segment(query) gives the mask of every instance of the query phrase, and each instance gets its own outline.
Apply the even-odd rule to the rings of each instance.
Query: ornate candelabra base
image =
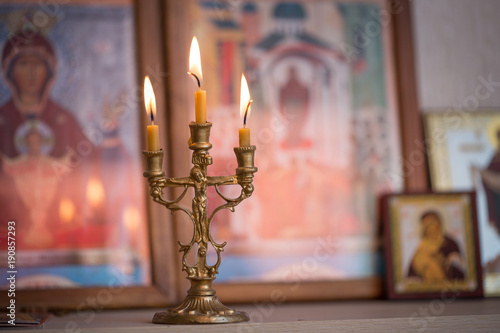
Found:
[[[169,309],[165,311],[156,313],[153,319],[153,323],[162,324],[199,324],[222,323],[234,323],[248,321],[249,317],[245,312],[237,311],[227,307],[220,302],[215,291],[211,286],[213,279],[191,279],[191,287],[188,291],[188,294],[183,303],[175,308]]]

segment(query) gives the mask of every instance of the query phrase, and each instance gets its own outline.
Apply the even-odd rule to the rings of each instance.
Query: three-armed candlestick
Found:
[[[187,279],[191,281],[191,286],[183,303],[177,307],[156,313],[153,319],[153,323],[166,324],[228,323],[248,321],[250,317],[244,312],[236,311],[223,305],[218,299],[212,285],[221,263],[221,253],[226,243],[218,244],[212,237],[210,231],[210,225],[216,213],[224,208],[234,211],[234,207],[244,200],[252,195],[254,188],[252,184],[253,176],[257,169],[254,165],[255,146],[239,147],[234,148],[238,165],[235,176],[207,176],[207,166],[212,164],[212,157],[208,154],[212,146],[209,141],[211,122],[201,123],[190,122],[191,138],[189,148],[193,150],[192,159],[193,166],[190,171],[189,177],[171,178],[165,178],[165,172],[162,168],[163,151],[144,151],[147,161],[147,170],[143,174],[148,180],[150,188],[150,193],[154,201],[164,206],[173,212],[180,210],[188,215],[194,226],[194,232],[191,241],[187,244],[179,243],[181,252],[183,252],[182,270],[187,272]],[[207,190],[208,186],[214,186],[217,194],[226,202],[214,209],[209,217],[207,211]],[[241,185],[241,194],[236,198],[229,198],[223,195],[218,188],[222,185]],[[182,194],[176,199],[172,201],[164,200],[163,191],[164,187],[184,187]],[[194,190],[191,210],[178,204],[186,194],[191,186]],[[207,265],[207,254],[208,246],[213,246],[217,254],[217,262],[213,265]],[[194,248],[197,243],[197,260],[195,265],[189,265],[187,261],[188,254]]]

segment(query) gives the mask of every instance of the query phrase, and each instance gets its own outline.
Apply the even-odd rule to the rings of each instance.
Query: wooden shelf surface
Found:
[[[268,301],[254,304],[232,305],[236,309],[246,311],[252,320],[248,323],[234,324],[203,325],[202,332],[326,332],[335,330],[337,332],[415,332],[419,331],[462,332],[500,332],[500,298],[476,299],[397,301],[375,300],[273,304]],[[52,316],[45,324],[41,332],[200,332],[200,325],[187,326],[159,325],[151,323],[152,316],[160,309],[137,309],[135,310],[112,310],[97,312],[86,311],[79,313],[71,313],[64,316]],[[33,332],[33,330],[19,330],[15,332]]]

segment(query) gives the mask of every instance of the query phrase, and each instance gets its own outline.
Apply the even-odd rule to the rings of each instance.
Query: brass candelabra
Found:
[[[193,166],[190,171],[189,177],[171,178],[165,178],[165,172],[162,168],[163,151],[143,151],[147,161],[147,170],[143,174],[148,180],[150,188],[150,194],[154,201],[164,206],[172,212],[181,211],[188,215],[194,226],[194,232],[191,241],[187,244],[179,243],[180,247],[179,252],[183,252],[182,265],[182,270],[187,272],[187,279],[191,281],[191,286],[183,303],[177,307],[156,313],[152,323],[165,324],[235,323],[249,320],[248,315],[244,312],[233,310],[223,305],[218,299],[212,285],[221,263],[221,254],[227,242],[220,244],[214,241],[210,232],[210,225],[216,213],[224,208],[234,211],[234,207],[244,200],[252,195],[254,188],[252,184],[253,176],[257,169],[254,165],[255,146],[241,147],[234,147],[238,165],[235,176],[207,176],[207,166],[212,164],[212,157],[208,154],[212,146],[209,141],[210,131],[212,123],[208,122],[202,124],[191,122],[189,126],[191,133],[189,148],[193,150],[192,159]],[[226,202],[213,210],[209,217],[207,213],[207,190],[208,186],[214,186],[216,193]],[[241,194],[236,198],[228,198],[220,192],[219,185],[241,185]],[[163,191],[164,187],[184,187],[184,191],[173,201],[164,200]],[[194,195],[191,210],[178,204],[186,194],[190,187],[194,188]],[[207,265],[207,248],[210,244],[214,248],[217,255],[217,262],[213,265]],[[197,243],[197,259],[194,265],[187,264],[187,256]]]

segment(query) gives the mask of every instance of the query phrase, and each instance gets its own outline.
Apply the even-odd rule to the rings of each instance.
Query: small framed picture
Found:
[[[470,192],[442,193],[396,194],[387,195],[383,200],[383,215],[385,226],[385,232],[387,284],[387,293],[389,298],[396,299],[423,298],[434,298],[453,299],[459,297],[481,297],[483,293],[475,205],[475,194]]]

